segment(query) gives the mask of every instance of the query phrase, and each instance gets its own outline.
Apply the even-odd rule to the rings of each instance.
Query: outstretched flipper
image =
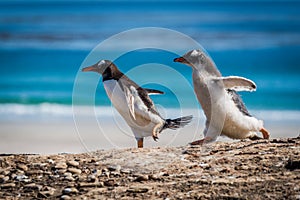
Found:
[[[164,92],[159,90],[153,89],[152,89],[142,88],[147,91],[148,95],[153,95],[164,94]]]
[[[256,89],[256,84],[252,81],[248,79],[242,77],[234,76],[230,76],[226,77],[219,77],[212,79],[217,82],[220,81],[222,81],[225,88],[225,89],[229,89],[237,91],[255,91]]]

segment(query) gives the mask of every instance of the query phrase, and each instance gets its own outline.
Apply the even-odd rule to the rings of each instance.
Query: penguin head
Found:
[[[176,58],[175,57],[174,62],[179,62],[187,65],[191,67],[195,68],[203,66],[203,67],[206,66],[207,63],[211,61],[210,60],[209,58],[202,50],[198,49],[196,50],[192,50],[188,52],[181,57]]]
[[[109,60],[101,60],[99,61],[95,64],[88,67],[83,68],[82,71],[84,72],[91,71],[99,73],[99,74],[103,74],[107,69],[116,66]]]

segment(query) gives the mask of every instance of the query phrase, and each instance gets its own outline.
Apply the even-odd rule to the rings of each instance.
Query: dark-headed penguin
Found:
[[[174,119],[164,119],[158,112],[154,104],[149,95],[154,94],[163,94],[163,92],[158,90],[143,88],[130,79],[120,71],[114,63],[108,60],[101,60],[94,65],[82,69],[83,72],[93,71],[102,75],[104,87],[109,98],[113,105],[130,127],[137,141],[138,148],[143,148],[143,138],[145,137],[152,136],[155,141],[158,139],[158,134],[162,132],[165,129],[177,129],[186,125],[192,120],[192,116],[187,116]]]

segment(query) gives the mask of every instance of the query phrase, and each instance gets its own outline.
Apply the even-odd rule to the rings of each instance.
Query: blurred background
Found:
[[[0,9],[0,135],[3,143],[1,152],[35,151],[39,150],[21,148],[22,138],[45,129],[45,125],[34,127],[36,122],[48,123],[52,121],[62,123],[60,118],[67,118],[68,124],[65,129],[61,128],[61,132],[74,132],[74,125],[72,125],[72,94],[74,81],[83,61],[92,49],[101,42],[111,36],[132,28],[151,27],[159,27],[173,29],[191,37],[202,45],[214,60],[216,64],[224,76],[233,75],[244,76],[256,82],[258,88],[255,93],[241,93],[246,104],[253,113],[265,119],[271,125],[284,121],[283,131],[287,132],[292,136],[299,134],[300,88],[300,1],[246,1],[242,0],[228,1],[210,1],[206,0],[194,1],[118,1],[44,0],[40,1],[36,0],[21,1],[13,0],[0,0]],[[191,83],[191,69],[172,62],[175,55],[150,49],[142,52],[134,52],[116,61],[121,70],[125,72],[138,65],[153,62],[161,63],[173,67]],[[178,104],[174,100],[172,91],[166,90],[166,95],[155,97],[155,102],[167,108],[177,108]],[[96,106],[110,106],[110,102],[105,94],[102,83],[98,84]],[[182,87],[182,97],[189,101],[189,95],[185,95]],[[83,95],[82,106],[88,104]],[[67,148],[57,151],[73,151]],[[287,136],[282,131],[280,136]],[[98,59],[103,59],[100,54]]]

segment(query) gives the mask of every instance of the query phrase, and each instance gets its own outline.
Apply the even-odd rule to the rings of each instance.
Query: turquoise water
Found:
[[[255,93],[241,92],[242,97],[250,109],[267,110],[300,110],[300,3],[293,1],[260,2],[256,1],[228,1],[224,2],[194,1],[131,2],[127,1],[117,2],[87,1],[0,1],[0,107],[18,104],[27,105],[54,104],[71,105],[73,88],[76,76],[85,58],[96,45],[107,38],[122,31],[134,28],[151,26],[169,28],[189,35],[203,46],[209,53],[224,76],[233,75],[244,76],[256,82],[258,89]],[[183,65],[172,62],[177,55],[171,52],[152,49],[147,49],[128,53],[118,58],[115,62],[123,72],[128,72],[141,65],[152,63],[162,64],[175,70],[179,73],[191,84],[191,69]],[[167,94],[153,97],[155,102],[165,107],[180,107],[178,98],[185,102],[184,106],[189,107],[195,99],[186,93],[187,87],[183,84],[177,83],[173,76],[165,74],[160,74],[161,78],[166,79],[178,88],[179,96],[167,87],[157,83],[148,84],[144,86],[164,90]],[[100,82],[96,91],[96,105],[111,105]],[[129,77],[138,83],[149,78],[148,72]],[[83,93],[81,99],[81,104],[87,104],[88,100]],[[86,74],[88,78],[96,75]],[[104,59],[100,54],[99,59]]]

